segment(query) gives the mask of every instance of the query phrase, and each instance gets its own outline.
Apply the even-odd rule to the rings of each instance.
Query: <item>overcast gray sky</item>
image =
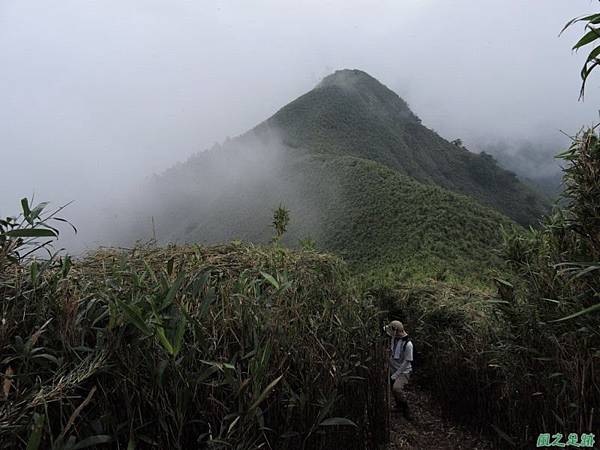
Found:
[[[428,126],[448,138],[461,137],[470,146],[484,139],[560,139],[559,128],[571,133],[597,119],[600,73],[589,82],[586,100],[578,103],[579,71],[584,55],[569,51],[582,28],[557,36],[567,19],[594,10],[599,4],[589,0],[399,0],[273,1],[78,0],[42,1],[0,0],[0,215],[17,212],[19,197],[36,193],[38,199],[94,204],[117,193],[124,194],[143,177],[162,170],[196,152],[245,131],[315,85],[324,76],[339,68],[357,68],[367,71],[403,97]]]

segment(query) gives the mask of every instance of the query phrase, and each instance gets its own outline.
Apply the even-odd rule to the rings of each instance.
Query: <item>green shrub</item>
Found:
[[[0,364],[3,400],[0,404],[0,448],[77,448],[104,443],[114,446],[173,448],[331,448],[332,441],[347,448],[364,448],[369,434],[369,448],[376,448],[386,440],[385,401],[381,380],[384,361],[376,343],[378,325],[375,308],[360,299],[348,281],[346,269],[337,259],[312,252],[294,252],[278,248],[234,244],[220,247],[137,247],[130,250],[103,249],[67,266],[62,259],[46,266],[44,272],[33,276],[32,265],[12,264],[2,279],[2,323],[0,327]]]
[[[472,421],[495,432],[502,445],[530,447],[539,433],[562,431],[583,433],[596,431],[600,423],[597,412],[600,401],[600,389],[596,383],[600,352],[600,245],[600,142],[594,130],[588,130],[578,137],[568,151],[561,155],[569,163],[564,174],[566,207],[545,218],[540,229],[505,228],[501,255],[507,263],[496,279],[497,294],[488,289],[458,288],[450,284],[431,281],[410,286],[388,279],[370,293],[391,316],[405,321],[415,337],[421,363],[418,372],[422,383],[431,389],[454,417]]]

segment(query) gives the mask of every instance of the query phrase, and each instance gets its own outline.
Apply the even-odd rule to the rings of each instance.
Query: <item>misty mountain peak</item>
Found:
[[[266,122],[272,127],[281,130],[286,138],[286,143],[292,146],[310,147],[311,140],[324,133],[330,136],[332,142],[339,143],[364,130],[371,131],[394,124],[398,126],[406,126],[410,124],[420,124],[420,120],[410,109],[407,103],[394,92],[366,72],[355,69],[343,69],[328,75],[313,89],[282,108]],[[353,139],[356,143],[364,139]]]
[[[319,154],[340,155],[356,157],[377,162],[424,183],[431,183],[461,194],[469,195],[507,215],[522,224],[534,223],[546,207],[544,201],[519,182],[515,175],[504,170],[492,159],[466,151],[452,144],[423,125],[420,120],[410,109],[407,103],[389,88],[364,71],[346,69],[337,71],[326,77],[313,89],[285,106],[255,130],[259,136],[266,135],[268,130],[277,130],[283,144],[292,148],[303,148]]]
[[[316,88],[334,85],[341,87],[352,87],[362,83],[380,83],[366,72],[356,69],[341,69],[325,77],[317,86]]]
[[[420,122],[420,120],[410,109],[407,103],[394,92],[388,88],[375,78],[363,71],[356,69],[341,69],[327,76],[317,85],[313,91],[318,93],[320,90],[326,96],[328,91],[337,90],[339,94],[343,94],[349,96],[355,103],[354,107],[366,107],[369,113],[374,114],[381,119],[383,118],[401,121]]]

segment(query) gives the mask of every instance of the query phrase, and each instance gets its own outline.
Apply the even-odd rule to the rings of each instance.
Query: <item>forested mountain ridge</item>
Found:
[[[515,174],[500,167],[490,155],[473,153],[462,147],[451,143],[423,125],[404,100],[367,73],[357,70],[340,70],[327,77],[312,90],[285,106],[254,130],[258,134],[272,128],[280,130],[284,144],[294,148],[299,147],[320,153],[351,155],[379,162],[425,183],[432,183],[461,194],[470,195],[482,203],[499,211],[523,225],[537,224],[538,220],[549,206],[545,199],[519,180]]]
[[[161,241],[215,243],[234,239],[267,243],[273,234],[271,223],[273,209],[281,204],[290,210],[291,220],[283,242],[295,247],[301,242],[314,244],[318,249],[332,252],[340,256],[361,272],[389,273],[402,278],[429,276],[447,272],[460,276],[480,275],[497,261],[493,250],[500,242],[500,225],[510,226],[510,219],[470,197],[452,192],[433,183],[423,183],[381,162],[356,155],[313,150],[304,146],[291,147],[288,134],[268,121],[244,134],[210,150],[196,154],[186,162],[170,169],[151,183],[145,202],[141,202],[143,214],[151,213],[155,220],[157,236]],[[399,100],[393,107],[412,121],[419,120]]]
[[[484,153],[477,155],[445,140],[424,126],[401,98],[364,72],[344,70],[325,78],[316,88],[285,106],[270,118],[242,135],[192,157],[155,178],[138,204],[140,217],[152,215],[159,241],[217,243],[237,239],[266,244],[272,236],[272,210],[281,204],[290,210],[291,220],[284,240],[287,245],[297,246],[301,241],[341,256],[354,267],[363,271],[392,272],[406,277],[429,276],[447,271],[460,276],[478,275],[497,262],[494,252],[500,241],[501,225],[511,226],[510,217],[523,224],[534,223],[544,207],[543,201],[511,173],[500,168],[492,157]]]

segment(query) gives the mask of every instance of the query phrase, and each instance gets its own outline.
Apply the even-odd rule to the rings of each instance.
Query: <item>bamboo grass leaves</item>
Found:
[[[599,44],[597,41],[600,37],[600,13],[572,19],[563,27],[561,34],[568,28],[578,23],[585,22],[584,34],[575,44],[572,48],[574,50],[578,50],[593,43]],[[583,99],[587,80],[592,71],[600,64],[598,57],[600,54],[600,45],[596,45],[589,53],[581,70],[581,75],[582,83],[579,97]]]
[[[130,250],[102,249],[80,261],[56,257],[48,267],[18,266],[8,279],[0,279],[6,298],[6,328],[0,328],[2,351],[0,380],[7,389],[7,401],[0,403],[0,423],[11,423],[11,432],[0,426],[0,441],[14,447],[17,440],[50,449],[62,434],[64,444],[82,445],[109,436],[112,444],[140,448],[150,444],[165,448],[233,448],[241,450],[259,448],[330,448],[330,439],[343,437],[346,448],[362,448],[371,425],[365,396],[342,400],[341,393],[348,383],[358,383],[366,393],[375,385],[369,364],[377,328],[375,307],[359,299],[345,266],[335,258],[313,252],[295,252],[278,245],[263,247],[235,243],[211,248],[198,246],[138,247]],[[95,386],[96,391],[67,430],[70,417]],[[35,339],[29,354],[24,347]],[[380,397],[370,397],[371,404]],[[18,391],[13,380],[19,380]]]
[[[0,219],[0,269],[8,262],[16,263],[22,260],[42,249],[46,249],[51,259],[53,254],[49,249],[52,243],[60,234],[59,229],[55,226],[55,222],[61,222],[69,224],[76,233],[76,228],[65,219],[57,216],[67,205],[58,208],[50,212],[46,212],[47,202],[42,202],[31,208],[28,198],[22,198],[21,203],[22,212],[18,216]]]
[[[152,295],[142,294],[130,301],[115,299],[114,301],[129,321],[133,325],[145,335],[154,336],[166,352],[175,359],[181,350],[188,320],[188,316],[174,300],[185,279],[185,272],[180,272],[176,279],[170,285],[167,276],[170,267],[168,262],[166,272],[161,274],[161,282],[156,285],[157,292]],[[146,270],[150,272],[151,278],[157,279],[155,275],[147,264],[145,264]]]

